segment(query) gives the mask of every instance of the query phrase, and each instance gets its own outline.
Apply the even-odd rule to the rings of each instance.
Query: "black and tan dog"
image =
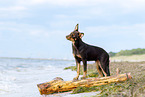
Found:
[[[78,24],[77,24],[74,31],[69,34],[71,35],[67,35],[66,38],[71,41],[72,41],[72,45],[73,53],[74,56],[76,61],[77,71],[77,76],[73,79],[76,80],[79,78],[80,70],[80,63],[82,60],[83,64],[83,70],[84,70],[82,79],[86,78],[87,72],[87,61],[95,61],[96,63],[97,68],[98,72],[102,77],[105,76],[110,76],[109,65],[109,56],[107,52],[103,49],[102,48],[90,45],[87,44],[83,42],[81,38],[84,36],[84,33],[80,33],[78,30]]]

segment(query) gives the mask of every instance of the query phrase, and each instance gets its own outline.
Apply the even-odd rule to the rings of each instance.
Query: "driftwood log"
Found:
[[[44,94],[46,95],[49,94],[63,92],[73,90],[73,89],[78,87],[81,86],[87,87],[96,86],[104,85],[116,82],[116,83],[118,82],[122,82],[132,78],[130,74],[131,73],[127,73],[125,74],[119,74],[115,76],[104,77],[100,78],[91,78],[83,80],[73,81],[63,81],[63,79],[59,78],[57,78],[49,82],[44,83],[40,84],[37,85],[41,95]]]

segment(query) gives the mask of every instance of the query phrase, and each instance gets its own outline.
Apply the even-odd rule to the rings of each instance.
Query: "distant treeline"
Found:
[[[116,53],[114,52],[109,52],[110,57],[117,56],[124,56],[137,55],[145,54],[145,49],[137,48],[138,49],[126,50],[121,50],[121,51]]]

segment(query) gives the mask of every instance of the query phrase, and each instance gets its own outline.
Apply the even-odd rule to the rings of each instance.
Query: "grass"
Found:
[[[88,77],[98,77],[99,76],[96,68],[96,65],[92,64],[88,64],[88,69],[87,74],[88,72]],[[64,70],[71,69],[73,71],[77,71],[77,70],[76,66],[72,66],[68,67],[65,67]],[[81,64],[80,71],[80,75],[83,75],[83,66]],[[95,65],[95,69],[94,67]]]
[[[111,62],[110,65],[110,71],[111,75],[115,75],[116,73],[116,69],[119,68],[121,74],[130,72],[132,77],[134,77],[130,80],[126,81],[122,83],[115,83],[101,86],[93,87],[79,87],[73,90],[74,95],[76,93],[88,92],[95,91],[100,91],[100,94],[99,94],[95,96],[104,97],[109,97],[107,96],[116,97],[145,97],[145,62]],[[94,64],[88,64],[88,75],[92,75],[88,77],[98,77],[98,74],[96,69],[96,65]],[[75,66],[73,66],[64,69],[72,69],[74,71],[76,70]],[[82,66],[81,68],[81,73],[82,71]]]
[[[111,61],[115,62],[116,61],[129,61],[132,62],[130,61],[135,62],[139,61],[137,62],[141,61],[145,61],[145,54],[141,55],[137,55],[125,56],[119,56],[111,57]]]

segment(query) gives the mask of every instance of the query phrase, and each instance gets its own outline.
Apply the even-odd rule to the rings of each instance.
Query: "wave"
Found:
[[[68,66],[73,66],[71,65],[75,63],[74,62],[73,60],[59,59],[49,59],[31,58],[22,58],[0,57],[0,96],[5,97],[9,97],[7,96],[14,97],[19,97],[20,94],[23,97],[39,97],[39,93],[38,91],[37,84],[43,82],[50,81],[54,78],[57,77],[61,77],[65,80],[69,80],[73,78],[75,74],[77,73],[70,70],[64,70],[64,68]],[[36,96],[31,96],[34,95]],[[21,92],[22,91],[24,92]],[[31,92],[32,91],[34,92]]]
[[[74,59],[69,59],[65,58],[61,59],[49,58],[26,58],[14,57],[0,57],[0,59],[16,59],[29,60],[46,60],[59,61],[74,61]]]

